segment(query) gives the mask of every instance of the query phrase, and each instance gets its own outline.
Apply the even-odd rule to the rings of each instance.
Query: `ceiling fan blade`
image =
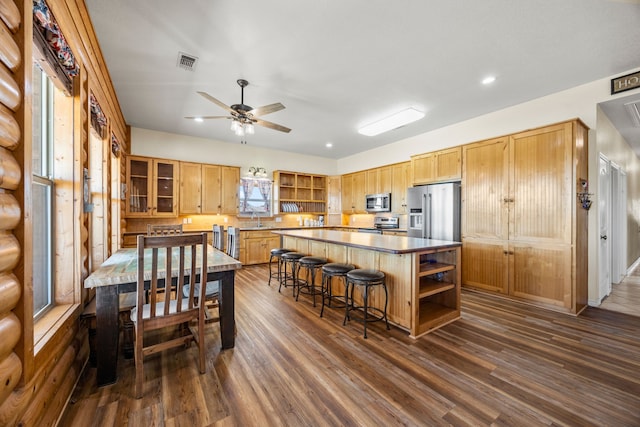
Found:
[[[274,123],[259,119],[253,119],[256,124],[269,128],[283,132],[288,133],[292,130],[291,129]]]
[[[187,119],[233,119],[233,117],[231,116],[188,116],[184,118]]]
[[[197,93],[206,99],[214,103],[224,109],[232,113],[235,113],[235,110],[213,97],[205,92],[202,92],[198,91]]]
[[[279,111],[285,108],[284,104],[279,103],[276,103],[272,104],[256,108],[255,108],[247,113],[252,115],[255,116],[259,116],[264,115],[278,111]]]

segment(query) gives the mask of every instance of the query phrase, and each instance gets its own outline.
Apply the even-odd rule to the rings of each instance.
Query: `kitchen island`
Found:
[[[395,325],[408,331],[411,337],[416,338],[460,318],[460,298],[461,268],[460,263],[461,243],[457,242],[374,234],[315,229],[297,230],[274,230],[282,239],[282,246],[310,255],[325,257],[331,262],[350,263],[359,268],[377,269],[385,273],[389,297],[387,311],[389,321]],[[371,293],[370,306],[384,308],[384,292],[380,291]],[[344,294],[344,287],[340,281],[334,281],[334,294]]]

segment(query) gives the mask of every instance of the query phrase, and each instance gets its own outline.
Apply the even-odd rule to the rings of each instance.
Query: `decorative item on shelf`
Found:
[[[590,209],[592,202],[590,198],[593,194],[588,192],[588,181],[584,179],[580,179],[580,186],[582,190],[577,193],[578,200],[579,200],[584,210],[588,210]]]

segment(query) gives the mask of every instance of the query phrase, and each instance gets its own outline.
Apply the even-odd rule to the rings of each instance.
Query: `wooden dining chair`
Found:
[[[135,396],[140,399],[143,388],[143,361],[144,357],[172,347],[183,346],[194,340],[198,346],[199,354],[199,373],[206,373],[204,333],[205,317],[204,303],[205,298],[207,259],[207,233],[166,236],[138,236],[137,245],[137,303],[131,314],[134,325],[135,348],[134,352],[136,376],[135,381]],[[188,324],[189,334],[150,345],[145,345],[144,336],[145,332],[170,326]],[[164,292],[165,298],[161,301],[158,297],[158,289],[171,285],[172,280],[176,283],[177,292]],[[200,276],[196,282],[196,258],[201,260]],[[149,302],[145,304],[145,280],[149,288]],[[187,282],[199,286],[191,286],[190,291],[185,294],[183,290]],[[150,266],[150,270],[145,278],[145,265]],[[190,323],[195,320],[197,327]],[[174,272],[168,274],[167,278],[165,272]]]
[[[212,236],[212,241],[213,247],[221,251],[225,250],[224,249],[224,226],[220,226],[216,224],[213,225]]]
[[[170,235],[183,234],[183,224],[157,225],[151,224],[147,224],[147,236],[157,236]]]
[[[159,225],[151,224],[147,224],[147,236],[158,236],[183,235],[183,224],[163,224]],[[172,292],[176,291],[175,287],[171,286],[170,288]],[[164,288],[157,292],[163,293],[164,292]]]
[[[226,254],[236,259],[239,259],[239,250],[238,246],[239,230],[237,227],[229,226],[227,229],[227,235]]]

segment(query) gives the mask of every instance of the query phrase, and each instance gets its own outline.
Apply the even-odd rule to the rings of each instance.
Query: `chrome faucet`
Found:
[[[253,217],[257,217],[257,223],[256,227],[258,228],[262,227],[261,220],[260,221],[260,216],[258,213],[257,215],[255,211],[252,211],[251,218],[252,221],[255,218]]]

